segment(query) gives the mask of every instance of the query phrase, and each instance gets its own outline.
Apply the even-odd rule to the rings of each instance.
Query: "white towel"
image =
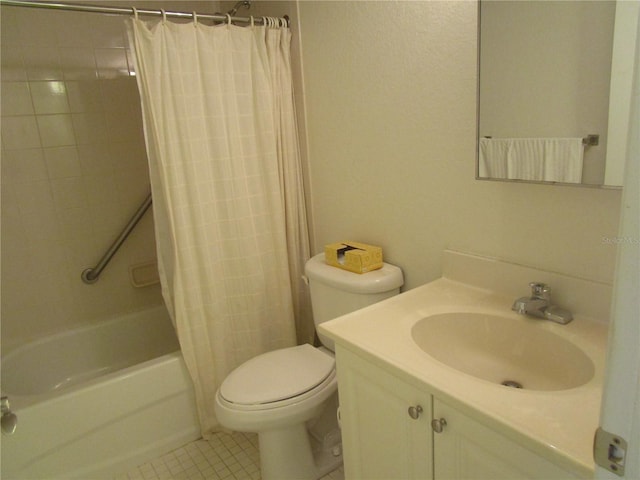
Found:
[[[571,183],[580,183],[582,178],[584,147],[582,143],[582,138],[503,138],[499,139],[481,138],[480,143],[480,165],[479,172],[481,177],[558,182]]]
[[[485,178],[504,179],[508,178],[507,160],[509,155],[509,149],[510,143],[502,140],[495,140],[488,138],[481,138],[479,146],[479,178]]]

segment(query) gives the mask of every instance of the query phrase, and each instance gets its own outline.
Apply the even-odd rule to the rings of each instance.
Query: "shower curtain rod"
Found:
[[[22,0],[0,0],[0,5],[60,10],[82,12],[125,15],[134,15],[134,9],[131,7],[112,7],[81,4],[73,4],[54,2],[45,2]],[[171,18],[194,19],[194,12],[188,12],[168,11],[136,8],[135,11],[139,15],[164,16]],[[195,12],[195,16],[199,19],[206,19],[218,22],[226,22],[228,21],[240,23],[251,23],[251,17],[244,17],[230,16],[218,13],[214,14],[202,14]],[[253,22],[258,25],[264,25],[266,20],[262,17],[256,15]],[[285,21],[286,26],[289,26],[289,17],[286,15],[275,20]],[[269,24],[268,19],[265,23]]]

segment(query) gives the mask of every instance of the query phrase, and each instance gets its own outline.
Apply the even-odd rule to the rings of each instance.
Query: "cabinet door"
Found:
[[[340,412],[344,455],[345,477],[349,479],[382,479],[387,480],[432,479],[432,435],[430,426],[431,396],[397,378],[356,355],[338,346],[336,353],[339,384]],[[414,407],[413,417],[409,413],[409,407]]]
[[[435,420],[443,418],[447,421],[441,433],[434,433],[434,462],[435,466],[434,477],[439,480],[450,479],[478,479],[495,480],[542,479],[546,480],[557,479],[576,479],[577,477],[480,423],[461,413],[435,397],[433,403],[433,415]]]

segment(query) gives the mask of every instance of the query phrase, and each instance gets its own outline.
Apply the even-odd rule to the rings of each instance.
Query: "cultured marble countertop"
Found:
[[[478,312],[523,319],[510,309],[514,299],[497,293],[442,278],[358,311],[321,324],[318,330],[333,339],[338,345],[364,357],[402,379],[426,390],[529,449],[579,476],[592,476],[594,469],[592,450],[593,436],[598,426],[607,342],[608,324],[576,314],[571,324],[563,325],[540,319],[525,319],[539,326],[571,341],[590,357],[595,367],[595,374],[588,383],[576,388],[557,391],[537,391],[504,387],[463,373],[435,360],[416,345],[411,336],[412,326],[422,318],[435,314],[451,312]]]

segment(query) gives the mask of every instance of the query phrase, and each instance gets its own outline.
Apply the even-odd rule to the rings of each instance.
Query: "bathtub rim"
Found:
[[[200,437],[201,433],[195,403],[195,391],[183,360],[177,351],[131,367],[127,373],[117,372],[96,380],[93,385],[47,399],[40,395],[37,402],[19,408],[16,412],[19,418],[17,436],[2,438],[2,477],[7,473],[7,478],[89,478],[111,480],[114,476],[142,464]],[[32,449],[29,438],[42,433],[43,423],[48,424],[48,432],[60,432],[61,436],[53,434],[41,436]],[[83,408],[79,422],[74,413],[80,405],[92,405],[99,409],[92,413],[93,407]],[[131,436],[122,437],[119,424],[134,429]],[[173,413],[168,422],[156,421],[168,411]],[[76,448],[84,449],[87,444],[93,446],[81,455]],[[111,452],[105,456],[103,446],[110,448]],[[76,418],[75,425],[67,423],[70,418]],[[115,392],[128,392],[111,397]],[[142,377],[144,383],[139,383],[138,377]],[[15,459],[5,464],[7,458]],[[21,425],[20,418],[26,422]]]
[[[138,309],[126,311],[106,317],[94,319],[89,322],[83,323],[64,330],[53,332],[43,336],[27,339],[26,343],[18,344],[13,344],[3,348],[0,354],[0,362],[4,362],[6,358],[14,356],[28,349],[41,344],[49,342],[55,339],[74,335],[85,331],[123,321],[127,318],[142,314],[151,314],[156,311],[163,311],[171,322],[171,318],[165,305],[163,304],[158,304]]]
[[[8,396],[11,406],[11,410],[18,415],[22,411],[32,407],[36,407],[48,401],[64,401],[69,398],[74,396],[79,392],[85,390],[90,390],[102,387],[104,385],[116,382],[134,375],[145,370],[156,368],[166,363],[172,362],[176,358],[184,362],[180,349],[167,354],[111,372],[107,374],[96,377],[83,383],[77,384],[64,389],[51,391],[43,394],[25,395],[16,395],[2,391],[2,396]]]
[[[43,393],[25,394],[16,394],[1,388],[1,395],[8,397],[13,411],[50,400],[58,397],[62,397],[103,382],[107,382],[123,375],[131,375],[133,371],[159,363],[165,357],[173,356],[177,354],[182,357],[179,345],[178,348],[165,354],[140,362],[134,363],[70,386],[52,390]],[[34,340],[5,352],[0,355],[0,371],[4,368],[5,362],[33,348],[43,344],[54,342],[58,339],[69,337],[98,328],[108,328],[114,324],[130,321],[131,317],[141,316],[142,314],[152,316],[161,312],[171,321],[170,316],[165,306],[161,304],[145,309],[130,311],[117,316],[93,323],[83,325]]]

